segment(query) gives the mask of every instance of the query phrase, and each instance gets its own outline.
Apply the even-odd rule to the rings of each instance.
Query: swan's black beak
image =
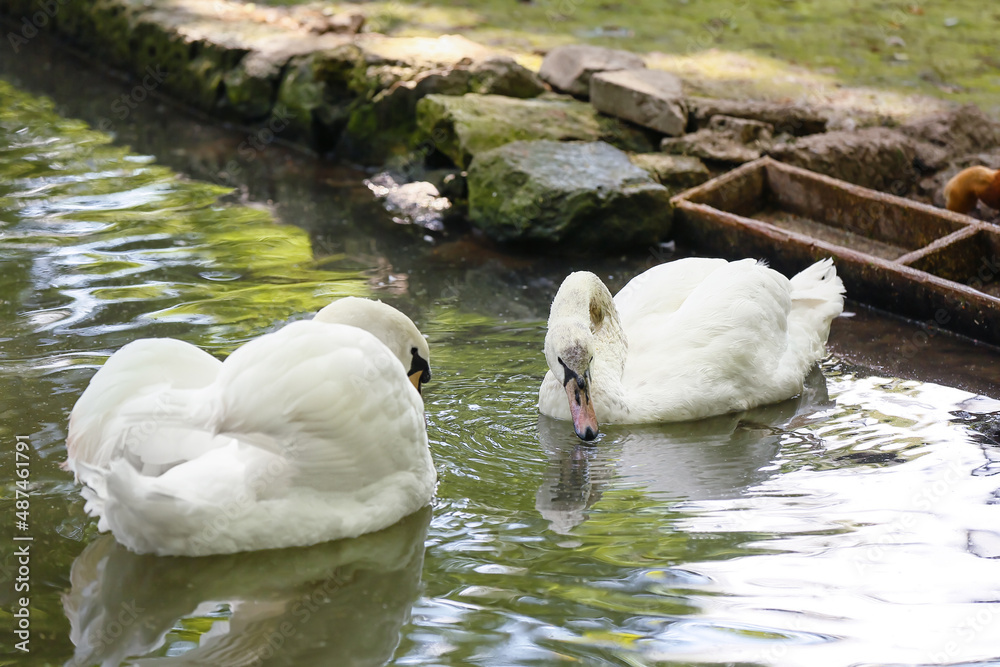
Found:
[[[431,375],[428,361],[424,359],[419,355],[416,347],[411,349],[412,361],[411,366],[407,374],[411,382],[420,394],[422,394],[422,384],[430,381]]]
[[[583,441],[593,441],[599,433],[599,426],[593,404],[590,397],[589,384],[589,377],[586,373],[582,378],[568,370],[565,385],[575,432]]]

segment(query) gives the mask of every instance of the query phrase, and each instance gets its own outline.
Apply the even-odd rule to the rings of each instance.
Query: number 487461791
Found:
[[[27,531],[30,503],[30,454],[31,448],[27,436],[16,436],[15,457],[16,474],[19,479],[16,481],[15,498],[15,507],[16,527],[22,531]]]

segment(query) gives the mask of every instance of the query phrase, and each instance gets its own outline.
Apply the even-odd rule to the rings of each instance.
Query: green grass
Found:
[[[455,0],[435,3],[394,0],[387,2],[329,3],[341,9],[366,13],[370,29],[401,35],[460,33],[474,40],[528,55],[562,43],[582,42],[660,55],[652,63],[670,69],[675,56],[682,56],[697,69],[698,58],[709,53],[714,63],[741,63],[744,68],[763,62],[780,79],[785,71],[801,76],[798,66],[824,78],[830,86],[868,87],[904,95],[921,94],[952,101],[976,103],[988,111],[1000,112],[1000,5],[982,0],[937,0],[923,3],[852,0],[537,0],[528,4],[512,0]],[[267,0],[266,5],[316,4],[298,0]],[[719,58],[718,51],[739,55]]]

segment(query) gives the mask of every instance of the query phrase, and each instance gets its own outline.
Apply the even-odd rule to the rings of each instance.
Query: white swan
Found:
[[[349,297],[328,305],[311,320],[295,322],[243,345],[222,363],[193,345],[173,339],[142,339],[126,345],[109,358],[77,402],[70,415],[66,465],[86,486],[87,510],[100,518],[98,525],[134,552],[191,556],[308,545],[383,529],[430,502],[437,477],[428,447],[420,383],[430,379],[428,344],[410,319],[386,303]]]
[[[572,419],[577,436],[587,441],[596,438],[600,423],[641,423],[691,420],[742,410],[787,399],[799,393],[811,366],[824,355],[831,320],[842,312],[844,288],[830,259],[818,262],[790,279],[752,259],[729,262],[721,259],[689,258],[659,265],[632,279],[614,298],[597,275],[579,271],[566,277],[552,302],[544,350],[549,369],[539,391],[539,412],[560,419]]]

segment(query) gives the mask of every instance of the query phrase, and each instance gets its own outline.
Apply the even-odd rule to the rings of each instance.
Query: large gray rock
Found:
[[[677,136],[684,133],[687,123],[687,111],[683,96],[682,83],[676,75],[661,70],[633,69],[595,73],[590,80],[590,102],[600,112],[627,120],[670,136]]]
[[[617,119],[601,115],[589,104],[567,97],[558,98],[518,99],[496,95],[467,94],[463,96],[429,95],[417,102],[417,122],[421,138],[432,142],[435,149],[447,156],[459,167],[467,167],[475,155],[517,140],[549,140],[607,141],[624,149],[640,152],[651,150],[652,145],[645,133]]]
[[[713,117],[719,115],[742,118],[764,122],[773,126],[776,133],[784,133],[796,136],[802,136],[825,132],[827,128],[827,119],[815,109],[797,105],[766,102],[753,100],[719,99],[699,97],[687,97],[687,107],[697,129],[707,128]]]
[[[918,154],[917,142],[901,132],[881,127],[873,127],[854,131],[840,131],[803,137],[791,143],[775,145],[768,153],[775,159],[862,186],[899,195],[905,195],[917,185],[921,177],[913,163]]]
[[[556,246],[575,253],[602,254],[611,250],[653,244],[668,237],[672,223],[672,210],[667,189],[653,180],[647,172],[631,163],[627,154],[603,142],[576,143],[544,141],[516,141],[478,155],[468,170],[469,213],[471,222],[495,240],[535,246]]]
[[[590,93],[590,78],[594,73],[607,71],[645,68],[645,63],[641,57],[631,52],[587,45],[568,45],[552,49],[544,58],[538,75],[556,89],[585,99]]]
[[[665,138],[661,143],[661,149],[668,153],[698,157],[700,159],[731,164],[739,164],[758,159],[771,145],[773,129],[769,124],[754,120],[724,116],[714,116],[709,126],[696,132],[675,138]]]

